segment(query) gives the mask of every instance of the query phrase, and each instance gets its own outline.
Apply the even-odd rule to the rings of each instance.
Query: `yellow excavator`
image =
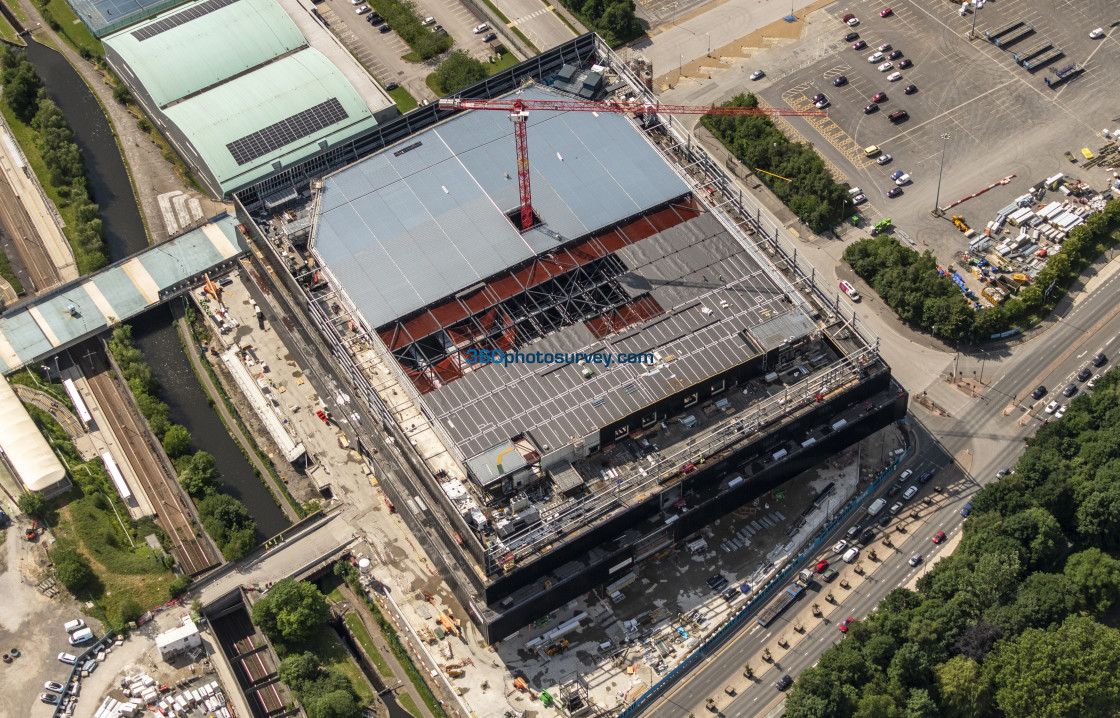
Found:
[[[968,225],[964,222],[963,216],[955,215],[951,218],[954,224],[961,232],[967,232],[969,229]]]
[[[447,633],[457,637],[459,634],[457,626],[452,619],[445,615],[436,602],[435,596],[425,590],[423,593],[425,599],[429,601],[435,609],[437,614],[437,619]]]

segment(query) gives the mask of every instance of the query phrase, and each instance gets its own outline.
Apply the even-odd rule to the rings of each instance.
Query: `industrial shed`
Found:
[[[49,497],[65,491],[70,485],[65,469],[12,389],[6,379],[0,387],[0,450],[7,467],[27,490],[41,493]]]

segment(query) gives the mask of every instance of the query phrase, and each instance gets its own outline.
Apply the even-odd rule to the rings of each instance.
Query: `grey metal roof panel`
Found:
[[[529,149],[534,208],[547,227],[520,234],[504,215],[519,205],[512,126],[503,112],[474,111],[463,113],[324,178],[312,246],[322,262],[343,285],[368,323],[375,328],[558,246],[553,231],[565,241],[582,236],[687,193],[686,186],[627,118],[612,113],[532,112],[529,123]],[[558,95],[543,88],[530,88],[526,97],[554,98]],[[342,277],[364,277],[362,290],[349,285]],[[344,265],[365,264],[359,273]],[[375,245],[383,251],[368,252]]]

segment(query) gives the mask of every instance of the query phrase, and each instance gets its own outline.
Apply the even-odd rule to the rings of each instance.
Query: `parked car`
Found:
[[[821,99],[814,104],[817,109],[823,109],[829,105],[828,99]]]
[[[929,481],[936,474],[936,470],[931,470],[923,473],[919,478],[919,483],[923,484]]]
[[[1070,383],[1062,392],[1065,397],[1069,398],[1076,394],[1078,391],[1076,384]]]
[[[829,565],[828,560],[821,560],[815,565],[814,570],[815,573],[821,573],[827,569]]]
[[[817,93],[811,98],[813,103],[817,103],[821,101],[826,99],[824,93]]]
[[[896,185],[901,186],[906,184],[911,181],[911,175],[904,173],[895,180]]]
[[[898,65],[899,69],[907,69],[913,67],[913,61],[907,58],[900,61]]]
[[[489,43],[497,39],[497,34],[492,32],[485,35],[482,39],[483,43]]]
[[[874,528],[869,528],[864,530],[859,539],[862,544],[867,544],[874,540],[875,536]]]
[[[847,23],[850,27],[854,27],[859,25],[859,21],[857,18],[853,17],[847,21]]]
[[[884,165],[888,163],[893,159],[892,155],[888,154],[883,154],[878,157],[876,161],[878,165]]]
[[[43,693],[39,695],[39,700],[44,703],[52,705],[58,705],[60,696],[52,693]]]
[[[367,5],[362,5],[356,9],[356,14],[361,15],[371,11],[371,7]]]
[[[842,621],[839,625],[839,629],[842,633],[846,633],[848,631],[850,624],[854,621],[854,617],[848,617]]]
[[[899,187],[896,187],[887,192],[887,198],[893,198],[898,196],[902,194],[903,190]]]
[[[835,579],[839,575],[837,570],[831,568],[824,571],[821,575],[821,580],[825,583],[829,583]]]
[[[923,559],[921,553],[915,553],[909,560],[909,565],[912,567],[916,567],[921,563]]]
[[[843,42],[852,42],[859,39],[859,32],[850,32],[843,37]]]
[[[887,72],[894,67],[893,63],[888,61],[881,64],[877,67],[878,71],[883,72]]]
[[[757,80],[761,78],[765,75],[764,71],[760,70],[755,70],[750,76],[750,80]]]
[[[890,515],[896,515],[902,510],[903,506],[903,502],[896,502],[890,506],[889,511]]]
[[[1100,374],[1097,374],[1087,382],[1086,386],[1089,388],[1093,388],[1096,382],[1100,380],[1101,376]]]
[[[1092,39],[1096,39],[1100,38],[1104,36],[1104,32],[1103,27],[1098,27],[1090,32],[1089,37]]]
[[[857,206],[861,204],[867,200],[866,196],[861,193],[852,198],[853,204]]]
[[[887,497],[892,497],[898,494],[902,490],[902,486],[900,484],[896,484],[891,486],[887,493]]]
[[[888,100],[888,97],[885,92],[880,91],[875,94],[872,98],[872,102],[882,102]]]
[[[855,18],[855,14],[847,13],[849,14],[845,14],[842,18],[842,22],[847,23],[850,19]]]
[[[1062,406],[1055,412],[1054,417],[1055,419],[1059,419],[1063,417],[1065,412],[1068,407]]]
[[[893,11],[891,7],[887,7],[880,11],[880,16],[884,18],[892,15]]]
[[[932,538],[933,543],[938,544],[942,543],[946,539],[946,535],[944,531],[938,531]]]
[[[845,540],[840,540],[833,546],[832,550],[834,554],[838,554],[842,553],[846,550],[848,546],[848,542]]]
[[[913,475],[913,469],[905,469],[901,474],[898,479],[898,483],[903,484],[907,482],[909,478]],[[892,179],[895,179],[896,177],[892,175]],[[900,174],[899,172],[895,174]]]
[[[882,52],[876,52],[867,57],[869,63],[874,64],[881,61],[884,56]]]
[[[863,110],[864,114],[870,114],[878,110],[878,105],[875,103],[869,103]]]
[[[861,524],[857,524],[852,526],[847,530],[846,535],[848,539],[854,539],[861,532],[862,528]]]
[[[901,498],[905,501],[911,499],[918,492],[919,488],[917,485],[912,485],[905,490]]]
[[[889,51],[893,48],[890,43],[882,43],[877,49],[881,52],[885,52]]]
[[[72,654],[67,653],[63,652],[58,654],[57,659],[61,662],[72,665],[77,661],[77,657]]]
[[[855,42],[852,46],[853,50],[861,50],[867,47],[867,43],[862,39]]]
[[[64,688],[61,684],[51,681],[49,681],[44,684],[44,689],[48,691],[60,694],[64,692]]]
[[[425,25],[432,25],[436,23],[435,17],[429,16],[423,19],[422,24]]]
[[[902,74],[896,71],[887,76],[887,82],[894,82],[898,81],[902,78]]]
[[[399,84],[395,82],[391,82],[384,87],[386,91],[390,92],[399,88]]]
[[[842,559],[847,563],[852,563],[858,558],[860,553],[860,549],[856,547],[851,547],[853,548],[849,548],[845,554],[843,554]]]
[[[1011,473],[1011,469],[1005,467],[997,472],[996,478],[998,479]]]
[[[488,24],[484,23],[475,26],[473,29],[473,34],[480,34],[489,30]]]
[[[835,78],[834,77],[832,84],[837,87],[842,86],[847,83],[848,79],[845,75],[841,75]]]
[[[1094,367],[1099,367],[1106,363],[1108,360],[1105,354],[1102,352],[1094,356],[1092,363]]]
[[[1032,399],[1038,400],[1039,399],[1046,395],[1047,391],[1046,387],[1043,385],[1039,385],[1036,389],[1032,391],[1031,395]]]
[[[1092,376],[1092,372],[1090,368],[1086,367],[1079,372],[1076,377],[1077,381],[1084,382]]]
[[[1051,401],[1045,408],[1045,413],[1052,414],[1060,407],[1060,403],[1056,401]]]
[[[86,627],[84,620],[80,619],[74,619],[64,624],[64,630],[69,634]]]
[[[908,95],[915,93],[917,90],[916,86],[912,85],[907,85],[904,89],[904,93]]]
[[[888,59],[893,60],[901,58],[903,54],[901,50],[893,50],[888,54]]]
[[[383,35],[392,31],[392,28],[387,24],[382,24],[384,25],[380,25],[379,30]]]
[[[880,527],[886,527],[891,523],[892,517],[888,513],[884,513],[877,522]]]

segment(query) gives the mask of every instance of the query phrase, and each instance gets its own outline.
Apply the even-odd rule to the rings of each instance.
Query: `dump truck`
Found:
[[[804,592],[804,587],[798,580],[790,584],[770,605],[765,608],[756,619],[758,624],[762,627],[766,627],[797,599]]]

